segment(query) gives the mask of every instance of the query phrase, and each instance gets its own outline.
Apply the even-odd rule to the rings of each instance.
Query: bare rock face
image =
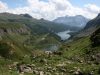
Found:
[[[18,28],[14,29],[16,28],[0,28],[0,34],[1,36],[7,34],[30,34],[30,32],[28,28],[26,27],[22,27]]]
[[[22,70],[26,73],[33,73],[32,69],[30,67],[26,67]]]
[[[74,72],[74,75],[83,75],[82,71],[80,69],[76,69],[78,70]]]
[[[33,73],[33,72],[32,68],[24,64],[18,64],[17,67],[17,71],[18,69],[19,73]]]

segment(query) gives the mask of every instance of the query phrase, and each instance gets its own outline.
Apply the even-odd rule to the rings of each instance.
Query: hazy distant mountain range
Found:
[[[100,14],[97,14],[99,15],[95,18],[89,21],[83,29],[75,36],[80,37],[91,35],[95,30],[97,30],[100,26]]]
[[[74,16],[70,16],[60,17],[56,19],[53,21],[44,20],[42,17],[42,19],[38,19],[34,18],[28,14],[22,14],[18,15],[16,14],[8,13],[4,12],[6,13],[0,13],[0,22],[3,23],[8,23],[6,24],[11,23],[15,24],[17,23],[21,25],[22,24],[23,24],[31,30],[32,34],[39,34],[37,35],[50,33],[54,34],[60,32],[68,31],[72,31],[74,32],[72,33],[77,32],[83,28],[89,20],[89,19],[86,18],[80,15]],[[67,34],[66,32],[65,36]],[[70,34],[69,32],[68,35]]]
[[[85,18],[84,16],[78,15],[76,16],[70,16],[60,17],[54,20],[53,22],[61,24],[64,24],[68,26],[74,27],[78,27],[83,28],[89,20],[90,19]]]

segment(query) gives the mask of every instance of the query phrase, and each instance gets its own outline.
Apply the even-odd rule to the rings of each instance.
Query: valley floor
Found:
[[[100,63],[99,63],[100,61],[98,57],[97,58],[95,54],[100,53],[99,48],[100,50],[100,47],[99,46],[94,48],[91,48],[90,44],[89,37],[85,37],[83,38],[78,39],[80,40],[76,40],[73,42],[68,44],[64,44],[60,49],[61,50],[53,52],[49,51],[44,51],[38,50],[34,51],[32,56],[28,55],[26,55],[20,59],[18,60],[11,60],[3,59],[1,56],[0,61],[0,75],[100,75]],[[90,50],[94,50],[95,49],[96,51],[89,53]],[[100,56],[99,54],[98,56]]]

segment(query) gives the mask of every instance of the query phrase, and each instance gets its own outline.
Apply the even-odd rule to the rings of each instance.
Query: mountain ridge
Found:
[[[91,35],[91,34],[97,30],[100,26],[100,14],[98,14],[97,17],[96,17],[88,22],[85,27],[81,30],[80,31],[79,33],[78,31],[74,37],[82,37]]]
[[[74,26],[79,27],[80,27],[80,28],[85,26],[85,24],[90,20],[81,15],[77,15],[75,16],[71,16],[59,17],[56,19],[52,21],[56,23],[61,23],[67,25],[76,27]]]

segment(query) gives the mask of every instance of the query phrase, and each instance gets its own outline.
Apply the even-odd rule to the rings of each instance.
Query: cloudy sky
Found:
[[[39,18],[44,18],[48,20],[52,20],[58,17],[69,15],[69,16],[82,15],[88,18],[94,18],[100,11],[100,0],[0,0],[0,12],[7,12],[17,14],[23,14],[27,13],[31,15],[35,18],[41,19]]]

